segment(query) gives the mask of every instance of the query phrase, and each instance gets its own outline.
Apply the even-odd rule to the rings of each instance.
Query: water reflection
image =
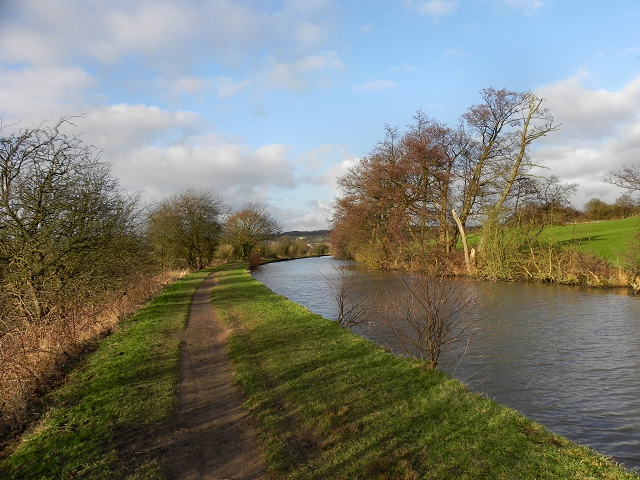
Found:
[[[443,367],[472,388],[487,395],[576,442],[589,445],[632,468],[640,468],[640,311],[640,299],[623,292],[537,284],[470,282],[479,297],[479,315],[490,318],[485,337],[470,347],[462,360]],[[336,276],[335,267],[348,264],[327,257],[263,265],[254,271],[254,277],[276,292],[327,318],[337,318],[337,309],[327,279]],[[401,287],[402,281],[399,274],[375,272],[359,272],[367,288],[382,296]],[[353,330],[379,343],[394,348],[395,337],[377,321],[370,326]]]

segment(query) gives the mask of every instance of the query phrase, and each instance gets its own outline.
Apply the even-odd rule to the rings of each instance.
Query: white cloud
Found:
[[[0,20],[0,60],[12,63],[46,64],[87,59],[110,65],[132,56],[168,71],[177,70],[181,66],[212,57],[228,64],[238,65],[245,57],[266,46],[282,45],[292,53],[318,48],[329,38],[336,16],[334,2],[311,2],[307,5],[288,1],[281,10],[273,12],[264,11],[241,1],[226,0],[195,2],[143,0],[132,2],[117,0],[106,2],[81,2],[73,0],[59,0],[55,2],[44,2],[37,0],[21,0],[9,3],[12,15],[4,15]],[[19,17],[21,21],[12,21],[13,17]]]
[[[426,16],[436,19],[453,13],[458,8],[458,1],[450,0],[431,0],[427,1],[403,0],[403,4],[408,8]]]
[[[309,21],[301,21],[296,24],[293,34],[293,38],[297,41],[296,42],[304,46],[317,46],[322,44],[326,39],[328,35],[327,30]]]
[[[640,165],[640,77],[616,91],[590,90],[581,83],[589,76],[583,72],[578,76],[537,89],[536,93],[544,98],[556,121],[562,124],[560,131],[549,134],[535,149],[534,157],[551,169],[550,173],[559,176],[562,180],[579,183],[579,193],[574,204],[580,208],[589,198],[598,197],[612,203],[622,192],[616,187],[602,182],[607,171],[620,169],[621,165]]]
[[[430,1],[422,2],[415,7],[419,12],[430,17],[436,18],[448,15],[454,12],[457,7],[458,3],[457,1],[439,0],[432,0]]]
[[[217,77],[214,81],[217,87],[217,94],[218,98],[223,99],[229,98],[234,96],[252,86],[255,82],[250,79],[245,79],[238,81],[234,81],[233,79],[226,77]]]
[[[166,145],[183,141],[211,126],[199,114],[181,111],[172,112],[152,106],[140,105],[117,104],[97,107],[87,112],[84,118],[76,120],[79,130],[85,132],[87,142],[94,145],[104,152],[104,159],[115,164],[119,162],[122,155],[127,156],[131,151],[151,145]]]
[[[27,67],[16,69],[3,69],[0,65],[0,104],[5,120],[9,123],[20,121],[24,121],[37,124],[46,120],[56,120],[62,116],[71,115],[77,115],[87,108],[87,103],[91,100],[87,97],[87,93],[95,84],[94,79],[82,68],[75,66],[46,66],[42,65],[37,67]]]
[[[596,90],[589,90],[582,84],[583,80],[588,78],[588,73],[582,72],[577,76],[537,89],[536,93],[545,99],[547,105],[557,122],[562,123],[561,136],[584,141],[591,141],[618,134],[617,127],[637,120],[640,109],[640,78],[636,79],[618,91]]]
[[[182,94],[184,93],[194,95],[205,91],[208,87],[208,83],[206,79],[199,77],[190,76],[188,77],[181,77],[171,82],[168,88],[173,94]]]
[[[270,59],[270,68],[264,76],[264,85],[270,89],[285,89],[302,90],[314,86],[323,86],[331,83],[330,73],[340,72],[344,70],[344,65],[335,52],[323,52],[317,55],[307,56],[297,61],[291,62],[282,62],[278,61],[274,58]]]
[[[360,85],[358,85],[353,87],[354,92],[360,93],[360,92],[383,91],[395,88],[399,84],[393,81],[387,80],[373,80]]]
[[[255,150],[238,143],[229,142],[220,137],[210,135],[205,137],[167,146],[159,146],[151,145],[133,149],[116,159],[111,160],[114,165],[114,173],[127,180],[124,187],[131,191],[143,191],[147,200],[155,200],[181,188],[188,187],[210,188],[219,193],[232,204],[238,204],[252,200],[263,200],[262,193],[277,189],[289,189],[294,188],[293,167],[287,158],[288,147],[284,145],[266,145]]]
[[[273,211],[277,218],[282,219],[285,225],[285,230],[304,230],[308,231],[324,229],[328,229],[328,222],[332,215],[333,211],[332,202],[309,200],[296,209],[274,207]]]
[[[506,5],[512,7],[520,9],[529,12],[539,9],[545,6],[545,0],[502,0]]]
[[[94,145],[100,153],[101,159],[111,164],[113,175],[121,180],[121,186],[131,193],[140,192],[146,202],[156,201],[182,188],[191,187],[210,188],[221,194],[231,205],[238,206],[247,201],[264,201],[269,199],[273,192],[292,189],[296,186],[295,167],[289,159],[289,147],[282,144],[269,144],[253,149],[245,145],[238,138],[227,138],[218,134],[203,134],[212,127],[203,117],[195,113],[183,111],[168,111],[157,107],[142,105],[117,104],[117,105],[95,107],[80,118],[73,119],[74,126],[66,127],[69,134],[80,135],[85,144]]]
[[[96,108],[76,121],[77,129],[74,133],[85,132],[82,139],[102,150],[101,158],[113,165],[113,174],[121,180],[123,188],[131,192],[142,192],[147,201],[158,200],[181,188],[193,186],[213,189],[233,203],[239,204],[249,200],[263,200],[270,190],[295,188],[294,173],[295,168],[288,158],[289,147],[281,144],[272,144],[253,149],[243,144],[242,140],[204,132],[211,129],[211,125],[198,114],[180,111],[174,112],[143,105],[120,104]]]

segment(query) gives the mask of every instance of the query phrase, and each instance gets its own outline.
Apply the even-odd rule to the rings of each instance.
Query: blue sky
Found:
[[[636,0],[589,2],[574,0],[381,0],[359,1],[307,0],[278,1],[188,0],[0,0],[0,107],[5,133],[34,124],[53,123],[62,116],[77,115],[75,133],[98,148],[125,190],[141,193],[145,202],[155,202],[185,187],[209,188],[219,193],[234,208],[248,201],[264,201],[287,229],[325,229],[337,191],[335,180],[383,139],[385,124],[405,128],[417,109],[453,127],[468,107],[480,101],[479,90],[489,87],[530,90],[543,97],[561,129],[540,141],[532,157],[564,181],[579,182],[579,194],[572,199],[577,208],[594,196],[612,203],[622,192],[601,181],[608,170],[640,163],[640,3]]]

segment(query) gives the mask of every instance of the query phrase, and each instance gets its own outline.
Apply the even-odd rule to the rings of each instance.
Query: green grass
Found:
[[[539,235],[541,242],[552,242],[556,244],[575,248],[584,253],[593,254],[606,260],[613,265],[618,266],[623,255],[628,250],[630,241],[640,225],[640,217],[636,216],[624,219],[585,223],[569,224],[562,226],[547,227]],[[468,240],[470,247],[477,247],[480,237],[478,233],[471,233]],[[457,248],[462,249],[462,245],[460,241]]]
[[[235,329],[229,344],[237,379],[247,394],[246,406],[261,425],[269,468],[274,479],[413,479],[424,478],[479,479],[576,478],[639,479],[592,451],[551,434],[515,412],[472,393],[440,371],[430,371],[419,361],[397,358],[377,346],[275,294],[253,279],[243,265],[219,272],[219,285],[212,291],[217,312]],[[184,278],[169,286],[105,340],[69,378],[65,385],[51,395],[52,408],[0,464],[0,479],[163,479],[165,474],[161,460],[145,440],[155,438],[175,411],[179,345],[174,334],[184,328],[193,292],[209,272],[203,271]]]
[[[554,435],[515,412],[467,390],[462,384],[439,371],[430,371],[419,361],[400,358],[272,292],[255,280],[242,268],[219,273],[219,283],[213,291],[213,300],[219,314],[235,330],[229,345],[237,379],[247,394],[246,405],[262,426],[270,472],[275,479],[414,479],[422,478],[457,479],[629,479],[638,477],[619,468],[591,450]]]
[[[589,223],[574,224],[546,229],[543,233],[542,238],[548,241],[558,242],[570,246],[574,246],[580,251],[593,254],[605,259],[614,265],[618,265],[622,254],[627,251],[629,242],[640,224],[640,217],[632,217],[624,219]]]
[[[168,286],[146,306],[122,324],[114,334],[101,341],[97,349],[68,379],[64,386],[51,395],[51,409],[39,423],[21,440],[12,453],[0,463],[0,478],[23,479],[64,479],[79,478],[102,479],[148,479],[163,478],[162,467],[155,458],[136,454],[135,447],[161,429],[176,405],[176,389],[178,378],[179,342],[173,334],[184,329],[193,293],[210,271],[202,271],[183,278]]]

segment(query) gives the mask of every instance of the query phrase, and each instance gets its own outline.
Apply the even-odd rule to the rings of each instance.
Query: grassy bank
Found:
[[[219,283],[213,290],[213,301],[221,317],[235,329],[229,345],[238,380],[247,393],[247,406],[259,422],[273,479],[325,479],[514,478],[638,479],[590,450],[553,435],[516,413],[466,390],[460,383],[413,360],[399,358],[274,293],[250,277],[244,264],[218,273]],[[50,398],[51,409],[0,463],[0,479],[164,479],[162,453],[153,442],[175,410],[179,345],[174,334],[184,328],[193,292],[209,272],[204,271],[182,278],[167,288],[105,340]]]
[[[583,285],[595,287],[634,287],[637,291],[637,275],[638,255],[635,251],[640,223],[640,216],[625,219],[564,225],[534,229],[505,227],[497,230],[490,235],[475,265],[474,275],[493,280],[526,281],[539,281],[562,284]],[[477,247],[481,235],[477,232],[469,236],[469,246]]]
[[[213,297],[218,313],[235,330],[229,347],[239,380],[248,397],[247,406],[262,426],[272,476],[278,479],[331,479],[506,478],[580,478],[624,479],[637,477],[618,468],[596,453],[545,431],[542,427],[508,409],[468,391],[458,382],[437,371],[428,371],[421,362],[394,357],[378,347],[268,290],[241,268],[221,273]]]
[[[543,233],[543,238],[548,241],[574,246],[584,253],[593,254],[606,260],[616,267],[620,262],[620,258],[628,249],[631,240],[640,223],[640,218],[636,216],[623,219],[615,220],[564,225],[546,229]]]
[[[64,386],[50,395],[50,410],[12,450],[11,455],[0,460],[0,478],[23,479],[64,479],[79,478],[102,479],[143,479],[162,478],[162,468],[146,443],[163,425],[175,407],[178,376],[179,342],[173,335],[184,328],[193,294],[208,272],[202,271],[180,279],[166,288],[136,314],[122,323],[114,334],[100,342],[97,348],[68,379]]]

